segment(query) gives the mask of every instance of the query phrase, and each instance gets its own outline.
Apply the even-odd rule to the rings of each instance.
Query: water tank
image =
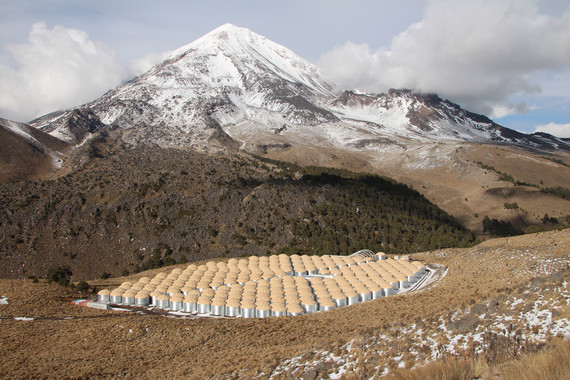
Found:
[[[338,307],[343,307],[348,305],[348,300],[346,296],[343,292],[340,291],[336,291],[331,293],[331,298],[335,303]]]
[[[198,313],[203,314],[209,314],[211,311],[211,300],[213,299],[209,296],[203,294],[198,298],[197,303],[197,307]]]
[[[261,318],[263,318],[271,316],[271,310],[270,303],[266,301],[257,301],[256,304],[256,317]]]
[[[141,290],[135,295],[135,306],[140,307],[144,307],[148,306],[150,301],[148,292]]]
[[[239,299],[235,298],[231,298],[226,301],[225,315],[231,317],[236,317],[240,315],[241,311],[241,304]]]
[[[186,295],[183,301],[183,311],[189,313],[196,313],[197,311],[197,302],[198,296],[195,294],[190,294]]]
[[[156,296],[156,305],[157,309],[167,310],[170,306],[170,298],[168,295],[164,294],[160,294],[157,298]]]
[[[222,316],[225,315],[225,302],[226,302],[225,298],[219,297],[214,297],[212,301],[211,302],[211,314],[218,316]]]
[[[330,298],[322,298],[324,299],[319,299],[319,310],[322,311],[328,311],[333,309],[337,307],[337,304]]]
[[[110,290],[106,289],[104,289],[98,292],[98,302],[101,303],[107,304],[110,303]]]
[[[122,304],[122,296],[124,291],[120,288],[116,288],[110,292],[110,303],[119,305]]]
[[[254,300],[250,298],[244,298],[241,302],[240,306],[241,308],[241,316],[245,318],[252,318],[256,317],[256,308]]]
[[[176,311],[178,311],[183,310],[183,306],[184,296],[182,293],[177,293],[170,297],[170,309]]]
[[[150,301],[152,305],[157,306],[157,297],[161,295],[164,295],[164,293],[160,292],[155,290],[149,294],[150,296]]]
[[[125,291],[122,296],[122,301],[123,305],[128,305],[130,306],[135,305],[135,299],[136,291],[130,289],[126,291]]]

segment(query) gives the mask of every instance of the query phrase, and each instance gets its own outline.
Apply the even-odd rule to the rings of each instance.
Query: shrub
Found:
[[[72,274],[71,268],[68,266],[61,266],[57,268],[53,268],[49,269],[46,277],[49,283],[55,282],[63,286],[68,286],[71,280]]]
[[[514,226],[513,226],[511,222],[500,221],[496,219],[491,219],[486,215],[482,221],[483,227],[483,232],[488,232],[495,236],[501,237],[510,236],[520,235],[524,232]]]
[[[82,280],[77,284],[76,288],[79,292],[84,293],[88,291],[89,289],[89,285],[86,281]]]

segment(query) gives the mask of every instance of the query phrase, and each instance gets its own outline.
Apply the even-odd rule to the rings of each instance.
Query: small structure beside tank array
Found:
[[[201,265],[190,264],[184,269],[177,268],[171,271],[158,273],[154,278],[142,277],[136,282],[123,282],[119,288],[111,290],[105,289],[98,293],[98,303],[153,308],[186,313],[233,317],[258,318],[274,316],[292,316],[329,310],[392,295],[410,287],[426,274],[426,268],[421,262],[415,261],[387,259],[383,253],[374,254],[370,251],[360,251],[350,256],[336,256],[276,255],[265,257],[252,256],[244,259],[230,259],[226,262],[211,262]]]

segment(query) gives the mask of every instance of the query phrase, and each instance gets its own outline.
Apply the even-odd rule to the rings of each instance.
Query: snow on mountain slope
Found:
[[[153,142],[163,146],[192,147],[208,150],[242,147],[249,150],[269,145],[306,144],[320,145],[342,149],[379,149],[384,146],[396,144],[403,145],[410,141],[465,141],[483,143],[506,143],[546,149],[570,149],[568,142],[552,137],[526,135],[501,127],[485,117],[467,112],[456,105],[432,95],[416,94],[408,90],[390,90],[387,94],[371,95],[347,91],[338,96],[332,92],[333,86],[321,77],[317,68],[288,49],[246,29],[226,24],[193,42],[174,51],[165,61],[138,77],[89,104],[54,117],[34,121],[33,125],[73,143],[79,143],[93,133],[106,126],[123,129],[123,138],[130,143]]]

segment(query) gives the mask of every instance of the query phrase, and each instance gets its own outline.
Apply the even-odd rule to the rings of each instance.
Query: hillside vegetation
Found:
[[[245,155],[223,156],[147,146],[104,155],[91,146],[88,153],[95,158],[81,169],[54,180],[21,182],[0,187],[1,215],[0,256],[3,264],[0,270],[1,277],[44,276],[50,268],[68,265],[77,279],[131,273],[164,265],[210,258],[283,253],[330,254],[348,254],[363,248],[401,253],[474,244],[475,236],[413,189],[386,178],[340,170],[315,167],[304,168]]]

